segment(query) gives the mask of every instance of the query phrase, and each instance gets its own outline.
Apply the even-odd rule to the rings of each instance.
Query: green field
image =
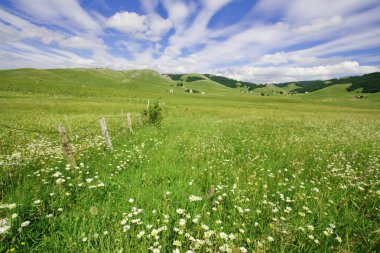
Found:
[[[260,96],[225,87],[208,79],[182,83],[185,87],[177,87],[176,82],[151,70],[131,71],[116,71],[105,69],[82,69],[48,70],[20,69],[0,72],[0,220],[0,252],[380,252],[380,93],[366,94],[345,91],[349,84],[335,85],[307,94]],[[59,124],[65,125],[75,152],[78,167],[69,167],[63,153],[57,128]],[[149,99],[151,105],[157,99],[162,110],[161,126],[146,124],[143,112]],[[107,149],[99,124],[99,117],[105,117],[114,149]],[[133,134],[127,128],[126,112],[132,113]],[[189,87],[205,94],[184,92]],[[357,95],[364,95],[363,99],[353,99]],[[143,124],[137,124],[140,116]]]

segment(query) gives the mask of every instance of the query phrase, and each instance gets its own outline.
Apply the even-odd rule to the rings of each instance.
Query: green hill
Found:
[[[281,87],[279,87],[274,84],[268,84],[262,87],[254,89],[251,91],[257,94],[266,95],[285,95],[289,94],[299,88],[295,83],[290,83],[285,86]]]
[[[211,80],[207,77],[207,76],[199,74],[193,73],[191,74],[187,74],[182,76],[182,88],[184,88],[188,93],[191,89],[191,91],[197,93],[212,93],[216,94],[223,93],[230,93],[230,94],[235,92],[236,91],[219,83]]]
[[[54,95],[91,96],[122,96],[132,92],[165,92],[173,83],[170,79],[164,77],[158,73],[152,70],[140,70],[118,71],[107,69],[51,69],[47,70],[35,69],[18,69],[14,70],[4,70],[0,71],[0,90],[7,91],[15,91],[25,93],[40,93]]]

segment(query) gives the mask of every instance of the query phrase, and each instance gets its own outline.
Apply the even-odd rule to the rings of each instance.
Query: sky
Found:
[[[106,67],[119,70],[151,68],[161,73],[208,73],[225,76],[239,80],[263,83],[323,79],[363,74],[380,71],[380,0],[163,0],[0,0],[0,69],[29,68],[83,68]]]

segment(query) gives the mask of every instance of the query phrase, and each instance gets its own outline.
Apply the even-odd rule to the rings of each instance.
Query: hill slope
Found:
[[[15,91],[25,93],[39,93],[55,95],[92,96],[121,96],[125,95],[129,92],[166,92],[169,87],[174,84],[171,80],[162,76],[158,73],[152,70],[140,70],[118,71],[107,69],[51,69],[47,70],[39,69],[18,69],[14,70],[4,70],[0,71],[0,90],[7,91]]]

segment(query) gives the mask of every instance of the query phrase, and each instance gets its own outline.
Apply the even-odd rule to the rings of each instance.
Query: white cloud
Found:
[[[157,15],[151,15],[148,19],[150,23],[150,31],[148,35],[161,36],[163,35],[171,29],[172,25],[171,21],[168,19],[164,19]]]
[[[257,67],[247,66],[235,68],[231,68],[214,72],[216,73],[240,80],[252,81],[260,83],[273,82],[281,82],[303,80],[308,80],[327,79],[339,76],[356,75],[380,71],[380,67],[368,66],[360,66],[359,62],[351,61],[345,61],[337,64],[316,66],[312,67],[289,67],[285,66],[281,67]]]
[[[23,39],[37,39],[45,44],[49,44],[54,41],[60,41],[64,36],[58,32],[52,31],[40,26],[35,25],[30,22],[10,13],[0,9],[0,21],[3,21],[5,23],[0,23],[1,29],[0,28],[1,43],[10,43],[19,41]]]
[[[117,12],[117,13],[107,20],[106,24],[107,26],[126,33],[133,33],[142,32],[146,30],[148,28],[146,16],[142,15],[138,15],[137,13],[131,12]]]
[[[92,50],[104,50],[107,48],[106,47],[103,41],[97,38],[89,38],[78,36],[72,36],[59,41],[58,42],[59,46],[63,48],[87,49]]]
[[[296,52],[284,53],[286,52],[278,52],[274,54],[267,54],[261,57],[260,62],[265,63],[263,64],[268,63],[276,65],[281,64],[294,62],[299,63],[306,63],[311,64],[309,63],[314,63],[318,60],[317,59],[316,57],[308,57],[303,55]]]
[[[90,33],[98,33],[102,31],[101,27],[97,21],[91,16],[80,6],[79,1],[73,0],[57,1],[35,0],[32,1],[28,0],[15,0],[11,2],[16,6],[16,8],[22,11],[29,17],[41,24],[55,25],[77,34]]]
[[[285,10],[286,14],[286,18],[292,23],[298,25],[302,25],[307,24],[314,20],[321,19],[321,20],[330,18],[334,16],[349,16],[362,10],[367,9],[375,4],[378,4],[378,0],[363,0],[359,1],[355,0],[333,0],[335,1],[327,0],[293,0],[288,2]]]
[[[321,31],[328,28],[337,26],[341,24],[342,22],[342,17],[340,16],[333,16],[332,18],[328,19],[319,19],[313,22],[312,23],[312,24],[299,27],[295,29],[296,32],[303,33],[311,33]]]
[[[26,39],[36,39],[46,45],[50,45],[55,42],[60,46],[64,48],[88,49],[93,50],[105,50],[106,47],[103,41],[97,37],[88,35],[87,37],[81,36],[72,36],[65,34],[62,32],[55,32],[41,26],[34,25],[28,21],[16,16],[1,9],[0,10],[0,20],[7,24],[0,23],[0,36],[2,40],[2,43],[11,43],[18,42],[22,41]]]
[[[170,29],[172,25],[170,21],[162,18],[158,15],[152,14],[150,16],[142,15],[132,12],[118,12],[115,14],[106,21],[106,26],[117,30],[130,35],[135,38],[140,39],[145,39],[149,40],[156,41],[160,40],[162,35],[166,33]]]
[[[195,5],[192,3],[188,3],[188,4],[182,1],[176,0],[162,0],[162,2],[164,6],[168,13],[169,18],[174,27],[177,32],[181,32],[186,27],[188,20],[190,16],[195,10]]]

